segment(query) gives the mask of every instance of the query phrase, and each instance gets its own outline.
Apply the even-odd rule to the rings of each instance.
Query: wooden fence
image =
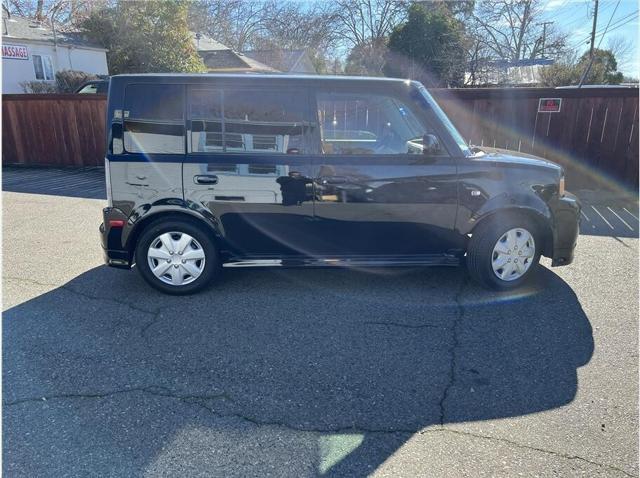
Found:
[[[49,166],[67,166],[80,167],[104,165],[105,142],[106,100],[105,96],[67,94],[23,94],[19,95],[2,95],[2,161],[3,165],[11,164]]]
[[[636,187],[638,183],[638,88],[593,88],[571,89],[535,88],[512,88],[508,89],[467,89],[433,90],[434,96],[467,141],[475,145],[510,149],[546,158],[562,165],[567,171],[567,181],[574,184],[601,180],[608,176]],[[561,98],[560,112],[555,113],[538,113],[539,98]]]
[[[559,163],[567,169],[567,182],[575,184],[578,177],[583,181],[594,181],[606,175],[638,187],[638,88],[588,88],[578,89],[506,88],[501,89],[467,89],[433,90],[434,96],[466,139],[474,145],[510,149],[543,157]],[[102,96],[84,95],[4,95],[2,103],[3,115],[3,164],[66,166],[101,166],[103,162],[106,99]],[[562,98],[560,111],[556,113],[538,113],[539,98]]]

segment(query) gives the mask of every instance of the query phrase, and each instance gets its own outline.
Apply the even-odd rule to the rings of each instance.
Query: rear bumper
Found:
[[[552,266],[561,266],[570,264],[574,258],[574,252],[579,232],[580,215],[581,207],[580,203],[576,197],[568,192],[562,197],[553,199],[549,204],[553,215],[554,226],[553,229],[553,243]]]
[[[126,216],[119,210],[111,207],[103,208],[103,223],[99,226],[99,230],[104,261],[107,265],[118,268],[130,269],[132,262],[131,253],[123,247],[122,235],[123,227],[116,226],[112,226],[113,221],[122,221],[126,224],[127,220]]]

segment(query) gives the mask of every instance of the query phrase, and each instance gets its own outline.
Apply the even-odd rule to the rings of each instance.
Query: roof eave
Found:
[[[93,46],[89,46],[85,44],[75,42],[71,42],[66,40],[61,39],[56,41],[47,39],[35,39],[31,38],[19,37],[8,35],[2,35],[3,43],[10,41],[30,42],[34,43],[50,45],[61,47],[72,47],[85,49],[90,50],[102,51],[106,52],[109,50],[104,48]]]

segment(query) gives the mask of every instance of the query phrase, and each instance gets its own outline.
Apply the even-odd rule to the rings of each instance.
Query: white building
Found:
[[[30,81],[55,82],[55,72],[62,70],[76,70],[98,75],[108,75],[106,49],[90,43],[79,32],[59,31],[55,30],[49,21],[38,23],[30,19],[7,14],[3,11],[2,26],[2,94],[25,93],[20,83]]]

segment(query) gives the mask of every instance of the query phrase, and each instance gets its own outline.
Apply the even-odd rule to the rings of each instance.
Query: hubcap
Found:
[[[185,285],[194,281],[201,275],[205,265],[205,253],[200,244],[189,234],[174,231],[161,234],[152,241],[147,254],[149,267],[155,276],[165,283],[175,286]]]
[[[535,243],[533,237],[530,232],[522,228],[515,228],[508,231],[501,236],[494,247],[492,255],[492,267],[495,274],[499,279],[506,281],[512,281],[520,278],[527,272],[531,265],[535,255]]]

